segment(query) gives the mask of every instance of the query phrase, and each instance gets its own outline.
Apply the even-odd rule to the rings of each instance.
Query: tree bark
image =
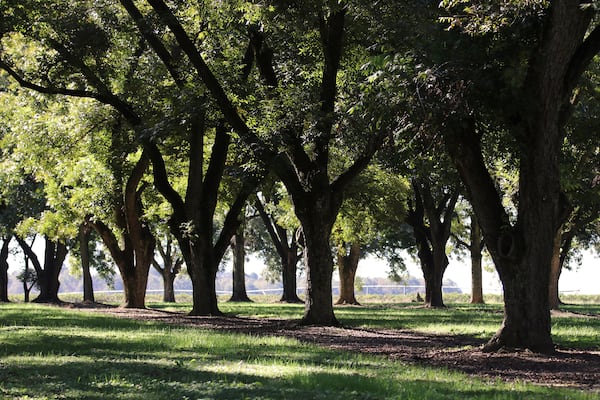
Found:
[[[89,244],[91,232],[91,228],[85,223],[80,225],[79,230],[79,236],[80,252],[83,281],[83,301],[92,303],[95,302],[94,292],[92,278],[90,270],[90,251]]]
[[[0,302],[9,302],[8,293],[8,270],[9,266],[8,262],[9,252],[9,246],[12,236],[8,236],[3,238],[2,246],[0,250]]]
[[[549,297],[549,306],[551,310],[558,310],[562,303],[559,294],[559,281],[562,270],[561,256],[562,231],[559,229],[556,234],[554,239],[550,272],[549,289],[548,293]]]
[[[360,244],[356,243],[352,243],[350,246],[349,251],[346,250],[345,244],[338,246],[337,263],[340,281],[340,293],[336,304],[360,305],[355,296],[355,279],[361,253]]]
[[[40,293],[34,302],[39,303],[60,303],[63,302],[59,299],[58,294],[60,285],[59,276],[65,259],[67,254],[67,246],[59,241],[56,242],[46,238],[46,243],[44,265],[40,273],[38,273],[38,284],[40,289]]]
[[[115,197],[120,204],[115,208],[116,223],[120,230],[120,241],[112,230],[101,221],[88,219],[88,223],[97,231],[118,267],[123,282],[125,295],[124,308],[145,308],[145,300],[149,270],[154,258],[155,239],[147,224],[143,220],[143,207],[141,196],[145,186],[138,187],[150,162],[145,152],[143,153],[134,168],[129,177],[122,193],[117,193]]]
[[[302,200],[295,198],[296,214],[301,222],[305,241],[304,254],[307,270],[307,288],[304,314],[301,322],[305,325],[337,326],[339,323],[334,315],[332,293],[333,260],[330,241],[331,230],[341,204],[341,193],[337,197],[330,194],[316,199],[307,196]]]
[[[249,302],[253,301],[247,296],[245,281],[245,245],[244,226],[241,224],[231,242],[231,247],[233,254],[233,282],[232,295],[229,301],[232,302]]]
[[[475,215],[471,215],[470,243],[471,273],[472,282],[471,299],[471,304],[484,304],[482,277],[482,243],[483,243],[481,231]]]
[[[297,292],[297,265],[299,260],[298,251],[298,246],[294,238],[292,244],[288,247],[283,256],[281,256],[282,270],[282,275],[283,293],[279,301],[293,304],[294,303],[303,303],[303,300],[298,297]]]
[[[600,48],[600,28],[596,27],[587,35],[594,14],[590,9],[584,10],[577,0],[555,0],[550,3],[544,18],[543,31],[529,61],[528,72],[513,102],[521,105],[508,122],[510,132],[518,142],[520,151],[518,211],[517,222],[511,223],[484,162],[477,134],[463,134],[457,128],[446,138],[449,151],[470,193],[470,198],[486,239],[486,245],[494,261],[504,288],[505,312],[503,324],[484,349],[490,352],[504,347],[523,348],[546,353],[553,352],[548,293],[554,243],[565,207],[560,190],[559,160],[565,131],[564,126],[571,112],[571,97],[578,80]],[[469,117],[455,123],[474,133],[474,127],[468,128]]]

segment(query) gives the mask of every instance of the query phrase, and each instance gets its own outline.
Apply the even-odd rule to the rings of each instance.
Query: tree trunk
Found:
[[[559,296],[559,279],[562,271],[561,258],[561,253],[562,233],[559,228],[554,240],[550,272],[549,289],[549,306],[551,310],[558,310],[562,303]]]
[[[0,252],[0,302],[9,302],[8,293],[8,270],[9,266],[8,264],[9,250],[9,246],[12,236],[8,236],[3,238],[3,243]]]
[[[232,239],[231,244],[233,255],[233,286],[232,295],[229,301],[232,302],[249,302],[253,301],[247,296],[245,281],[245,245],[244,228],[242,224],[236,234]]]
[[[39,303],[60,303],[63,302],[59,299],[58,294],[60,285],[59,276],[65,259],[67,254],[67,247],[64,243],[56,242],[46,238],[46,244],[44,266],[40,273],[38,271],[38,284],[40,289],[40,293],[34,302]]]
[[[355,279],[361,252],[359,243],[352,243],[350,247],[349,253],[346,253],[346,246],[342,245],[338,247],[337,263],[338,267],[340,282],[340,294],[336,304],[341,304],[360,305],[355,296]]]
[[[31,288],[34,286],[29,286],[27,280],[28,279],[23,279],[23,284],[24,300],[25,304],[30,302],[30,294]],[[26,278],[29,274],[30,268],[29,262],[30,262],[29,258],[25,253],[24,257],[24,261],[25,265],[24,270],[24,275]]]
[[[163,262],[163,266],[155,259],[152,260],[152,264],[161,275],[163,280],[163,302],[175,303],[175,298],[174,281],[181,270],[183,263],[183,259],[176,254],[174,245],[171,234],[167,234],[165,245],[164,246],[160,240],[156,242],[156,246]]]
[[[79,235],[80,253],[82,270],[83,280],[83,301],[92,303],[95,302],[94,292],[92,278],[90,270],[90,252],[89,243],[91,234],[90,227],[85,224],[81,224],[79,230]]]
[[[335,326],[339,325],[333,311],[332,288],[333,260],[330,243],[330,236],[333,223],[331,214],[323,204],[329,204],[324,201],[307,202],[302,203],[295,201],[296,213],[301,222],[305,241],[304,254],[307,271],[307,287],[304,316],[301,324],[310,325]]]
[[[566,124],[572,110],[571,100],[578,81],[598,51],[598,37],[600,31],[597,27],[588,35],[595,12],[591,9],[583,9],[578,1],[556,0],[551,2],[545,13],[541,33],[528,61],[528,69],[520,90],[512,100],[517,111],[508,119],[509,128],[520,149],[518,215],[516,223],[512,224],[484,162],[475,124],[469,117],[455,122],[459,125],[471,124],[469,135],[456,128],[447,138],[450,153],[470,192],[472,203],[486,239],[486,245],[493,259],[504,287],[505,309],[504,324],[484,349],[497,350],[504,346],[530,349],[539,352],[553,352],[548,294],[554,241],[565,209],[561,196],[559,165]]]
[[[459,193],[457,189],[453,189],[443,194],[436,205],[429,181],[413,179],[412,184],[415,197],[415,203],[407,217],[407,222],[413,229],[418,249],[418,256],[421,262],[425,283],[425,306],[434,308],[444,307],[442,290],[443,276],[448,265],[448,259],[446,255],[446,244],[449,239],[451,232],[452,217]],[[426,224],[425,217],[427,217],[428,224]]]
[[[173,274],[171,270],[165,268],[162,275],[163,279],[163,302],[172,303],[176,302],[174,286],[174,281],[176,277],[176,274]]]
[[[295,229],[288,241],[288,233],[287,229],[279,225],[276,220],[267,213],[260,199],[257,197],[255,201],[255,206],[281,260],[282,276],[283,292],[280,301],[290,303],[303,303],[297,294],[297,280],[296,276],[297,272],[298,254],[298,238],[301,233],[301,229]]]
[[[297,272],[298,252],[297,244],[294,242],[285,252],[284,256],[281,257],[282,261],[282,274],[283,292],[280,301],[288,303],[302,303],[303,301],[297,296],[297,280],[296,276]]]
[[[223,314],[218,307],[218,301],[216,293],[216,287],[215,282],[217,273],[211,272],[211,268],[207,266],[208,267],[193,267],[198,271],[190,275],[192,279],[193,295],[193,307],[189,314],[193,316],[222,316]],[[195,262],[201,262],[203,261],[197,260]]]
[[[484,304],[482,277],[482,237],[481,230],[477,222],[475,215],[471,215],[470,246],[471,268],[472,287],[471,294],[471,304]]]

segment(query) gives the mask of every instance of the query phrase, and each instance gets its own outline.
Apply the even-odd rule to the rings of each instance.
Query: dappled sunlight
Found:
[[[503,399],[548,398],[549,388],[482,380],[455,371],[392,360],[388,358],[307,344],[292,338],[216,332],[203,328],[181,327],[145,321],[130,320],[54,307],[12,305],[0,308],[0,332],[2,339],[0,346],[0,397],[38,399],[53,398],[76,399],[100,399],[104,398],[158,400],[168,398],[253,399],[366,399],[399,398],[405,399],[444,398]],[[464,320],[468,306],[463,310],[428,310],[403,307],[390,308],[390,320],[380,322],[384,328],[393,318],[418,320],[426,311],[434,311],[433,319],[449,322],[456,311],[458,320]],[[376,315],[369,316],[368,307],[350,309],[340,313],[345,323],[362,326],[361,318],[376,318],[386,312],[383,307],[370,311]],[[256,306],[259,313],[272,306]],[[580,392],[575,398],[592,398]],[[563,396],[571,399],[572,391]]]

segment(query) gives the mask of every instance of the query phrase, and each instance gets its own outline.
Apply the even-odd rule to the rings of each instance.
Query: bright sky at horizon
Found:
[[[581,265],[576,269],[563,271],[559,283],[559,291],[564,293],[583,294],[600,294],[600,258],[588,252],[584,255]],[[471,272],[468,258],[463,260],[451,259],[443,279],[449,279],[456,283],[464,292],[469,292],[471,288]],[[388,277],[388,267],[386,261],[370,256],[360,261],[357,273],[359,277]],[[496,293],[501,292],[501,284],[496,271],[492,267],[484,269],[483,282],[484,292],[491,292]],[[264,267],[264,263],[254,255],[249,255],[249,260],[246,265],[246,273],[256,273],[260,275]],[[405,260],[410,276],[422,277],[420,266],[407,256]],[[334,272],[334,279],[337,279],[337,272]]]

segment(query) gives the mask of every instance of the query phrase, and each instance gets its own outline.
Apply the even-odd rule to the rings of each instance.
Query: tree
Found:
[[[458,230],[462,231],[467,230],[468,238],[462,238],[460,233],[466,233],[453,231],[452,236],[458,245],[469,252],[471,264],[471,281],[472,285],[471,294],[471,304],[484,304],[483,292],[482,273],[483,273],[482,266],[483,252],[485,245],[479,225],[478,225],[476,217],[470,208],[467,215],[468,221],[468,227],[460,227]],[[454,225],[462,225],[462,221],[458,220],[459,223]]]
[[[152,232],[143,217],[143,206],[141,197],[146,185],[141,183],[146,170],[149,164],[149,160],[143,152],[131,171],[126,183],[120,182],[125,171],[125,166],[122,159],[118,168],[112,169],[117,175],[117,182],[114,195],[114,222],[116,229],[114,230],[104,222],[92,215],[87,217],[87,222],[95,229],[117,265],[123,282],[125,293],[125,308],[145,308],[145,296],[149,270],[153,260],[156,241]]]
[[[123,6],[132,17],[131,21],[117,8],[106,5],[82,3],[75,7],[58,2],[52,10],[32,0],[29,9],[38,9],[39,13],[20,13],[21,8],[8,8],[6,12],[14,17],[5,28],[17,42],[22,41],[36,50],[47,49],[38,53],[40,62],[34,62],[27,71],[18,71],[9,62],[1,61],[0,66],[22,86],[44,93],[93,98],[114,108],[135,132],[137,140],[145,146],[146,154],[152,162],[156,187],[174,207],[170,225],[173,233],[178,240],[194,285],[194,303],[192,314],[207,315],[220,313],[217,307],[214,283],[218,263],[237,224],[236,214],[250,192],[253,180],[247,179],[239,201],[234,203],[230,217],[225,219],[223,237],[215,241],[213,237],[213,221],[217,195],[230,140],[227,128],[221,123],[217,128],[205,126],[204,113],[198,111],[206,105],[205,97],[193,87],[188,94],[182,90],[184,86],[181,73],[173,67],[172,57],[155,33],[144,28],[144,20],[139,18],[134,3],[123,1]],[[183,125],[190,156],[187,194],[185,202],[169,181],[163,155],[157,143],[165,131],[182,131],[172,127]],[[138,258],[145,263],[148,252],[140,247],[135,257],[131,255],[131,247],[121,249],[105,223],[91,219],[114,256],[122,263]],[[133,202],[121,222],[129,224],[138,238],[149,237],[144,226],[134,220],[140,208]],[[197,157],[198,151],[204,151],[204,135],[214,131],[214,153],[204,175],[204,157]],[[135,177],[129,180],[127,199],[135,200]],[[44,65],[57,65],[52,78],[44,73]],[[19,53],[20,46],[12,46],[12,59],[29,56]],[[146,42],[156,54],[156,58],[145,58]],[[99,18],[81,21],[78,16],[91,14]],[[126,25],[130,22],[141,27],[139,34]],[[146,162],[145,156],[140,158],[139,171]],[[155,103],[151,101],[159,96],[165,96]],[[30,26],[34,29],[24,31],[23,26]],[[156,65],[162,59],[165,68]],[[128,46],[133,42],[139,42],[137,47]],[[141,281],[135,286],[140,290],[143,285]],[[121,89],[128,96],[120,96]],[[122,233],[127,231],[121,223]],[[49,29],[37,29],[43,25]],[[85,89],[79,89],[85,81]],[[173,117],[167,111],[177,113]],[[163,83],[156,87],[157,80]]]
[[[242,223],[233,237],[230,245],[233,256],[233,284],[232,295],[229,301],[232,302],[249,302],[253,301],[247,296],[245,281],[245,260],[246,256],[245,247],[245,224]]]
[[[410,206],[409,212],[406,221],[413,229],[418,251],[418,255],[421,265],[425,282],[425,304],[429,307],[444,307],[442,292],[443,275],[449,263],[446,253],[446,244],[450,237],[454,209],[459,196],[458,186],[451,186],[441,189],[439,197],[436,199],[430,182],[426,179],[413,179],[412,184],[414,195],[414,204]]]
[[[567,206],[565,197],[561,192],[559,165],[562,144],[565,137],[565,125],[571,114],[573,93],[582,75],[600,48],[600,28],[595,26],[595,10],[591,4],[570,0],[556,0],[551,2],[534,2],[525,6],[521,25],[505,27],[500,25],[511,18],[496,19],[485,2],[469,2],[470,8],[459,5],[465,10],[485,17],[485,25],[476,20],[473,26],[488,28],[496,32],[507,32],[526,35],[524,40],[531,48],[522,48],[519,73],[502,75],[502,62],[492,64],[496,77],[509,77],[508,81],[500,82],[501,86],[498,106],[505,107],[504,111],[497,109],[504,118],[503,125],[518,146],[515,156],[519,161],[519,182],[518,205],[516,221],[511,220],[501,201],[502,197],[484,161],[481,144],[484,127],[473,109],[460,100],[466,93],[459,88],[467,81],[454,81],[453,93],[448,97],[454,100],[454,113],[448,115],[445,124],[448,129],[444,133],[448,150],[461,175],[485,237],[486,243],[504,287],[505,310],[504,321],[500,329],[485,347],[488,352],[505,347],[527,348],[537,352],[551,352],[555,349],[552,342],[548,295],[549,279],[553,245],[556,233],[560,226],[560,217]],[[457,1],[443,2],[446,6],[459,6]],[[466,30],[470,28],[469,23],[462,23]]]
[[[256,31],[252,32],[247,65],[252,66],[255,60],[267,87],[283,87],[285,91],[267,91],[267,95],[258,111],[270,111],[278,103],[283,106],[291,102],[293,109],[275,110],[282,115],[282,111],[292,112],[283,125],[265,128],[281,133],[275,137],[282,149],[274,149],[259,134],[257,128],[243,118],[219,79],[210,68],[198,47],[194,43],[176,13],[160,0],[153,0],[149,3],[156,14],[171,31],[178,44],[194,67],[198,77],[203,81],[226,120],[257,157],[265,161],[282,181],[293,199],[296,213],[303,227],[308,281],[306,305],[303,324],[337,324],[333,311],[331,296],[332,258],[329,242],[332,227],[343,199],[343,189],[368,163],[383,141],[397,126],[385,124],[376,116],[360,149],[353,161],[332,180],[330,175],[331,140],[344,137],[336,132],[349,128],[336,118],[335,108],[339,94],[338,79],[342,58],[346,28],[346,15],[352,8],[333,2],[284,8],[277,3],[267,10],[261,9],[269,19],[259,20],[271,37]],[[310,81],[308,87],[294,82],[295,76],[278,77],[275,70],[292,71],[303,65],[308,76],[322,76]],[[268,24],[276,19],[269,12],[277,13],[280,18],[289,18],[291,35],[281,30],[282,25]],[[288,48],[306,48],[310,57],[293,60]],[[286,37],[285,48],[273,49],[268,45],[267,40],[277,43],[276,33]],[[280,50],[290,58],[279,65],[273,65],[273,53]],[[254,120],[273,120],[273,112],[255,116]],[[319,37],[320,50],[314,41],[308,45],[298,41]],[[291,96],[306,93],[299,98],[305,105],[296,104]],[[277,94],[288,94],[277,102],[273,96]],[[313,111],[297,113],[307,107]]]
[[[37,277],[36,282],[40,292],[38,296],[34,301],[40,303],[61,303],[58,294],[60,285],[59,276],[68,251],[66,244],[59,241],[54,241],[46,236],[45,241],[44,263],[42,264],[30,245],[23,239],[17,236],[16,239],[21,248],[33,265]]]
[[[8,266],[9,249],[9,245],[12,238],[12,234],[11,236],[5,236],[2,241],[2,246],[0,249],[0,302],[9,302],[8,293],[8,272],[9,264]]]
[[[302,235],[299,223],[292,214],[291,207],[286,191],[275,183],[271,185],[263,185],[260,195],[257,195],[254,205],[267,232],[270,242],[263,240],[259,228],[255,228],[255,244],[263,258],[271,269],[277,271],[281,276],[283,287],[283,292],[280,301],[290,303],[301,303],[302,301],[297,294],[297,273],[298,263],[302,254],[301,240]],[[275,253],[271,252],[274,247]]]
[[[360,259],[370,253],[384,253],[387,241],[383,238],[403,223],[408,211],[407,208],[408,182],[400,176],[387,171],[376,165],[370,165],[349,186],[346,192],[346,197],[333,230],[332,241],[336,247],[337,263],[340,281],[340,295],[335,304],[359,304],[355,297],[355,278]],[[398,247],[399,243],[394,241],[394,247]]]
[[[154,258],[152,264],[161,275],[163,279],[163,302],[175,302],[174,280],[181,271],[184,261],[180,253],[173,242],[172,237],[169,233],[165,233],[166,239],[165,241],[157,240],[156,247],[161,257],[162,263]]]
[[[597,182],[598,172],[597,168],[598,136],[589,134],[590,131],[598,129],[597,120],[599,110],[597,106],[598,96],[596,92],[598,73],[598,66],[596,62],[586,73],[578,91],[573,116],[566,127],[567,131],[567,136],[563,144],[561,160],[561,186],[571,206],[567,208],[561,218],[561,227],[556,234],[554,244],[550,276],[549,301],[551,309],[558,309],[562,303],[559,296],[559,279],[563,268],[569,267],[569,260],[578,261],[582,248],[586,248],[593,244],[598,239],[598,232],[594,230],[594,223],[597,222],[600,211],[600,191]]]

